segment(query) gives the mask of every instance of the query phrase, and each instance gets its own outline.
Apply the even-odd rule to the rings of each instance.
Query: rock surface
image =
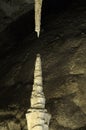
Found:
[[[0,0],[0,32],[5,29],[8,25],[17,19],[17,18],[33,9],[34,5],[34,0]]]
[[[45,22],[43,26],[43,30],[39,39],[37,39],[34,33],[29,34],[24,40],[18,41],[15,34],[10,31],[6,30],[0,34],[0,130],[27,130],[27,128],[25,116],[27,109],[30,105],[30,98],[32,89],[33,81],[33,76],[35,59],[37,53],[40,53],[42,58],[42,62],[44,85],[44,91],[46,99],[46,107],[52,116],[50,124],[50,130],[86,130],[86,6],[84,2],[83,3],[76,2],[68,9],[59,13],[53,14],[45,17]]]

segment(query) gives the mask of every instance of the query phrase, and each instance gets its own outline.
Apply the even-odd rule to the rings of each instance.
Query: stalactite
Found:
[[[41,20],[41,15],[42,5],[42,1],[44,0],[35,0],[35,31],[37,32],[37,36],[38,38],[40,34]]]

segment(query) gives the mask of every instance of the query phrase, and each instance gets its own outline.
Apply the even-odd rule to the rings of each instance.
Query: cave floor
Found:
[[[76,8],[72,7],[67,10],[61,12],[56,14],[52,14],[45,18],[45,22],[42,28],[40,39],[36,38],[36,34],[33,32],[28,35],[22,40],[16,39],[15,34],[11,33],[11,30],[8,34],[8,31],[4,31],[4,33],[0,33],[0,130],[27,130],[26,123],[25,114],[30,105],[30,99],[33,81],[34,64],[35,62],[36,54],[40,52],[42,60],[43,78],[44,86],[43,86],[46,99],[46,107],[51,114],[52,114],[52,118],[50,124],[50,130],[86,130],[86,6],[79,6],[81,7],[76,6]],[[19,35],[21,34],[16,34]]]

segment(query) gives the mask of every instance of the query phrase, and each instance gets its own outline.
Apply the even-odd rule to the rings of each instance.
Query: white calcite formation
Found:
[[[33,89],[31,97],[31,108],[29,109],[28,110],[26,115],[28,130],[48,130],[49,126],[49,122],[51,117],[51,115],[47,113],[47,110],[45,108],[45,97],[43,91],[43,89],[42,84],[43,86],[42,80],[42,76],[41,61],[40,56],[38,53],[35,65],[34,80]]]
[[[42,0],[35,0],[35,30],[37,33],[37,37],[39,37],[40,33],[41,20],[41,16],[42,4]]]

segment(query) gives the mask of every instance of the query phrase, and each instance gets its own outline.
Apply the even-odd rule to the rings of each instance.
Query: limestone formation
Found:
[[[34,79],[33,92],[32,90],[31,101],[31,107],[32,108],[28,109],[28,111],[26,115],[28,130],[48,130],[50,118],[51,118],[50,114],[48,114],[46,109],[45,108],[45,97],[43,91],[42,84],[43,86],[42,80],[42,76],[41,61],[40,56],[38,53],[35,65]]]
[[[41,19],[41,14],[42,4],[42,0],[35,0],[35,30],[37,33],[37,37],[39,37],[40,33]]]

